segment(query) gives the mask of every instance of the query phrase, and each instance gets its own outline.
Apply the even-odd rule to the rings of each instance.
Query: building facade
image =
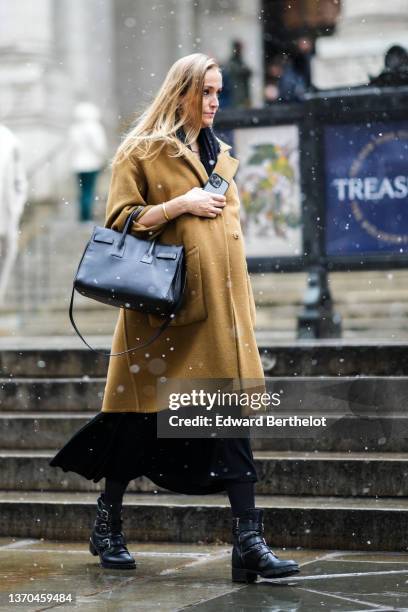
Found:
[[[86,99],[101,107],[104,122],[113,148],[118,141],[120,133],[130,125],[134,114],[152,99],[170,65],[180,57],[198,51],[205,52],[223,63],[229,57],[232,39],[243,40],[245,60],[252,69],[251,94],[253,107],[262,105],[262,46],[261,23],[259,18],[260,0],[170,0],[160,4],[142,0],[39,0],[19,0],[14,3],[0,2],[0,120],[16,132],[23,142],[28,170],[31,176],[31,199],[35,200],[50,196],[56,179],[63,182],[67,172],[67,160],[64,150],[64,142],[75,102]]]

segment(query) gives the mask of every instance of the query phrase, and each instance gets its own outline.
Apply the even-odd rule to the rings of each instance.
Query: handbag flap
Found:
[[[100,228],[96,227],[94,231],[93,237],[93,241],[98,242],[109,244],[113,244],[114,242],[114,238],[112,235],[112,230],[103,228]]]

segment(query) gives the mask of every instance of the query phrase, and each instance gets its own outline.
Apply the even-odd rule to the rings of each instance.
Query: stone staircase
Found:
[[[253,445],[259,476],[257,486],[257,506],[265,508],[267,536],[276,546],[407,551],[406,523],[408,518],[408,449],[407,418],[405,407],[395,416],[393,429],[382,428],[381,419],[366,431],[367,418],[355,417],[345,421],[342,429],[330,428],[318,437],[254,438]],[[94,516],[96,495],[103,485],[86,480],[75,474],[48,466],[48,461],[58,448],[100,409],[106,370],[106,360],[84,349],[70,348],[63,350],[52,347],[52,341],[38,340],[25,348],[12,348],[3,341],[0,359],[0,536],[87,540]],[[159,488],[145,477],[132,481],[125,498],[126,509],[124,526],[130,539],[150,541],[230,541],[230,511],[226,495],[192,496],[173,494]],[[312,381],[324,377],[371,376],[375,379],[406,376],[408,369],[407,346],[397,343],[309,342],[295,344],[259,344],[266,376],[275,377],[309,377]]]
[[[341,315],[343,326],[343,339],[357,339],[408,340],[408,271],[394,271],[391,281],[386,278],[391,272],[371,272],[331,273],[332,294],[335,302],[335,311]],[[285,275],[266,274],[251,277],[257,308],[257,331],[268,332],[272,341],[280,342],[284,340],[292,341],[296,340],[297,315],[301,311],[306,282],[306,273],[289,273]],[[64,259],[63,274],[56,263],[53,274],[58,278],[46,281],[53,288],[47,293],[48,297],[42,301],[42,290],[36,300],[36,308],[31,308],[27,298],[25,311],[20,313],[19,335],[38,336],[46,334],[75,335],[68,317],[68,309],[73,277],[85,244],[90,234],[90,228],[81,228],[76,237],[76,255],[67,254]],[[83,333],[89,335],[108,335],[112,333],[117,316],[116,310],[93,301],[76,294],[75,301],[76,320]],[[16,307],[11,302],[8,311],[0,312],[0,329],[2,317],[13,316]]]
[[[82,253],[95,225],[103,225],[105,213],[106,199],[104,195],[99,195],[94,203],[94,222],[80,223],[77,219],[77,209],[75,192],[71,186],[67,191],[67,197],[61,197],[51,202],[36,202],[31,204],[23,221],[18,255],[8,289],[4,306],[0,308],[0,336],[12,335],[29,336],[33,335],[62,334],[72,335],[74,332],[68,318],[68,309],[73,279]],[[106,308],[77,294],[76,305],[79,322],[82,322],[80,313],[85,310],[85,332],[94,334],[111,332],[116,314],[113,309]],[[107,194],[109,174],[106,170],[99,179],[99,193]]]
[[[371,271],[335,272],[329,275],[329,284],[334,302],[334,309],[342,317],[343,331],[343,339],[365,339],[376,338],[386,340],[408,340],[408,270],[391,270],[385,271],[373,270]],[[257,306],[257,330],[273,332],[273,340],[294,340],[296,336],[297,316],[301,308],[307,277],[306,273],[252,275],[251,279]]]
[[[67,199],[61,198],[50,206],[39,207],[24,226],[20,253],[9,289],[5,307],[0,310],[0,335],[40,336],[54,334],[71,336],[75,334],[68,317],[68,308],[73,278],[82,253],[93,227],[93,223],[81,224],[77,222],[74,194],[70,193]],[[377,271],[339,272],[330,274],[329,280],[336,311],[341,315],[343,323],[343,335],[344,339],[371,338],[408,341],[408,270]],[[301,309],[307,278],[307,273],[268,273],[251,276],[257,308],[257,331],[269,333],[270,342],[294,341],[296,337],[297,317]],[[116,310],[76,294],[76,321],[85,335],[111,335],[117,316]],[[95,223],[103,225],[106,201],[104,195],[100,195],[95,204]],[[105,172],[100,179],[99,194],[107,194],[109,172]]]

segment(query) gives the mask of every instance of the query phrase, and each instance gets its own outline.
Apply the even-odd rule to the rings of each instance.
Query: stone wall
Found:
[[[316,55],[313,62],[312,79],[316,86],[323,89],[334,87],[359,85],[367,83],[369,76],[377,75],[383,68],[384,56],[387,50],[393,45],[398,44],[408,48],[408,0],[352,0],[342,0],[342,10],[335,35],[329,38],[323,37],[318,40],[316,46]]]

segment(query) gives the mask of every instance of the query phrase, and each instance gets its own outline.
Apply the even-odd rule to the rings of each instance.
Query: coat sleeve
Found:
[[[144,208],[136,219],[132,222],[131,233],[145,239],[154,239],[163,231],[168,222],[163,217],[163,222],[147,227],[141,222],[143,215],[155,205],[149,205],[146,201],[147,185],[146,178],[140,163],[130,158],[126,158],[121,161],[113,164],[112,172],[106,211],[105,226],[118,231],[122,231],[128,216],[137,206],[143,206]]]

